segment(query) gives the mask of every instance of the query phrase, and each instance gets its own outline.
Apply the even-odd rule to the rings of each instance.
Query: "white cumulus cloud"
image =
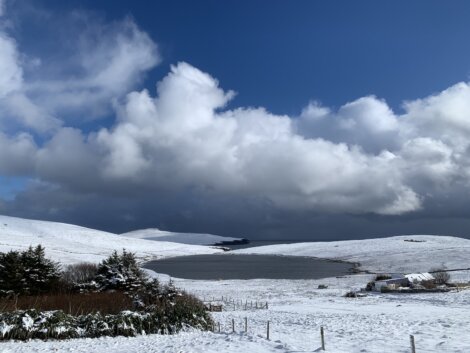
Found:
[[[296,117],[275,114],[262,107],[226,108],[236,93],[222,88],[216,78],[184,62],[172,66],[170,72],[157,84],[156,92],[137,89],[146,73],[160,62],[157,44],[129,18],[115,23],[92,22],[81,32],[74,57],[63,57],[63,67],[47,70],[48,61],[27,59],[37,64],[26,70],[15,40],[5,33],[0,33],[0,174],[27,176],[37,181],[37,185],[55,185],[55,196],[63,189],[69,199],[73,194],[124,195],[129,199],[154,198],[174,193],[180,195],[187,190],[197,190],[203,202],[218,195],[239,200],[255,198],[277,209],[323,213],[398,215],[424,209],[429,201],[447,203],[446,194],[465,194],[469,192],[470,160],[470,87],[468,83],[460,83],[428,97],[404,103],[402,114],[395,113],[384,99],[373,96],[361,97],[336,109],[324,106],[313,100]],[[80,121],[110,115],[116,116],[112,126],[98,128],[92,132],[80,130]]]

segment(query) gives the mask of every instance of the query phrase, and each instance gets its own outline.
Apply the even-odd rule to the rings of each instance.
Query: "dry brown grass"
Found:
[[[133,310],[134,306],[131,298],[123,293],[118,291],[113,292],[85,293],[77,294],[69,293],[49,295],[31,296],[20,296],[16,298],[0,298],[0,312],[11,312],[19,310],[35,309],[39,311],[61,310],[68,314],[75,315],[79,315],[99,312],[103,314],[116,314],[124,310]]]
[[[426,289],[432,289],[436,288],[436,282],[433,280],[423,280],[425,281],[421,281],[420,284]]]

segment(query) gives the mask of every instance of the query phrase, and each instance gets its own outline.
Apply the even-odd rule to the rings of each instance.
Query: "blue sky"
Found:
[[[15,195],[23,190],[28,181],[23,178],[19,177],[14,177],[0,176],[0,198],[6,200],[10,200],[14,199]]]
[[[367,1],[296,1],[295,6],[285,1],[267,1],[257,0],[248,2],[230,1],[111,1],[37,1],[48,10],[66,13],[78,9],[95,12],[110,22],[129,16],[158,43],[163,61],[162,65],[149,73],[145,85],[151,89],[166,73],[170,64],[186,61],[218,78],[224,88],[240,92],[233,104],[243,106],[263,106],[276,113],[299,114],[299,108],[314,98],[329,106],[338,106],[363,96],[373,94],[385,99],[395,109],[399,109],[403,100],[410,100],[425,96],[468,78],[470,74],[469,63],[470,52],[468,16],[470,12],[470,4],[466,1],[454,1],[450,4],[442,1],[399,1],[387,2]],[[37,40],[37,26],[29,28],[26,23],[22,34],[27,47],[30,42],[40,54],[44,54],[44,43]]]
[[[0,80],[0,212],[12,215],[65,221],[116,231],[146,227],[260,237],[341,238],[414,232],[466,234],[470,227],[465,210],[470,189],[467,183],[470,166],[468,135],[470,131],[470,22],[470,4],[466,1],[396,1],[392,2],[358,1],[241,1],[21,1],[3,0],[0,13],[0,72],[6,73]]]

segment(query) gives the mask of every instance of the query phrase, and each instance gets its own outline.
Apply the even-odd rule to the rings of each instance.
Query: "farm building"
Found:
[[[400,287],[410,287],[411,284],[422,283],[420,282],[434,280],[434,277],[429,273],[414,273],[412,274],[405,274],[407,275],[400,274],[396,274],[382,275],[382,277],[390,277],[388,278],[381,279],[374,282],[373,290],[377,291],[381,291],[383,287],[390,289],[397,289]]]
[[[424,281],[430,281],[434,280],[434,276],[431,274],[426,272],[424,273],[418,273],[408,274],[404,276],[412,283],[418,283]]]
[[[383,286],[384,287],[391,289],[395,289],[399,287],[405,287],[409,286],[410,282],[409,281],[404,275],[400,274],[394,274],[390,276],[391,278],[379,280],[374,282],[374,290],[377,291],[381,291]]]

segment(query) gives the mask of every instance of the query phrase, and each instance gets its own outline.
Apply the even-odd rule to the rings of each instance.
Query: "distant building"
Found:
[[[391,277],[375,281],[373,289],[376,291],[381,291],[383,287],[390,289],[397,289],[401,287],[410,287],[411,284],[415,284],[420,283],[424,281],[435,280],[431,273],[417,273],[409,274],[403,275],[405,274],[398,274],[396,273],[394,274],[383,275],[383,277]]]
[[[425,272],[426,273],[418,273],[408,274],[404,276],[412,283],[419,283],[423,281],[430,281],[435,279],[433,275],[429,273]]]
[[[399,287],[408,287],[410,284],[409,280],[402,274],[393,274],[389,276],[393,278],[379,280],[374,282],[374,290],[377,291],[381,291],[383,287],[385,287],[389,289],[395,289]]]

